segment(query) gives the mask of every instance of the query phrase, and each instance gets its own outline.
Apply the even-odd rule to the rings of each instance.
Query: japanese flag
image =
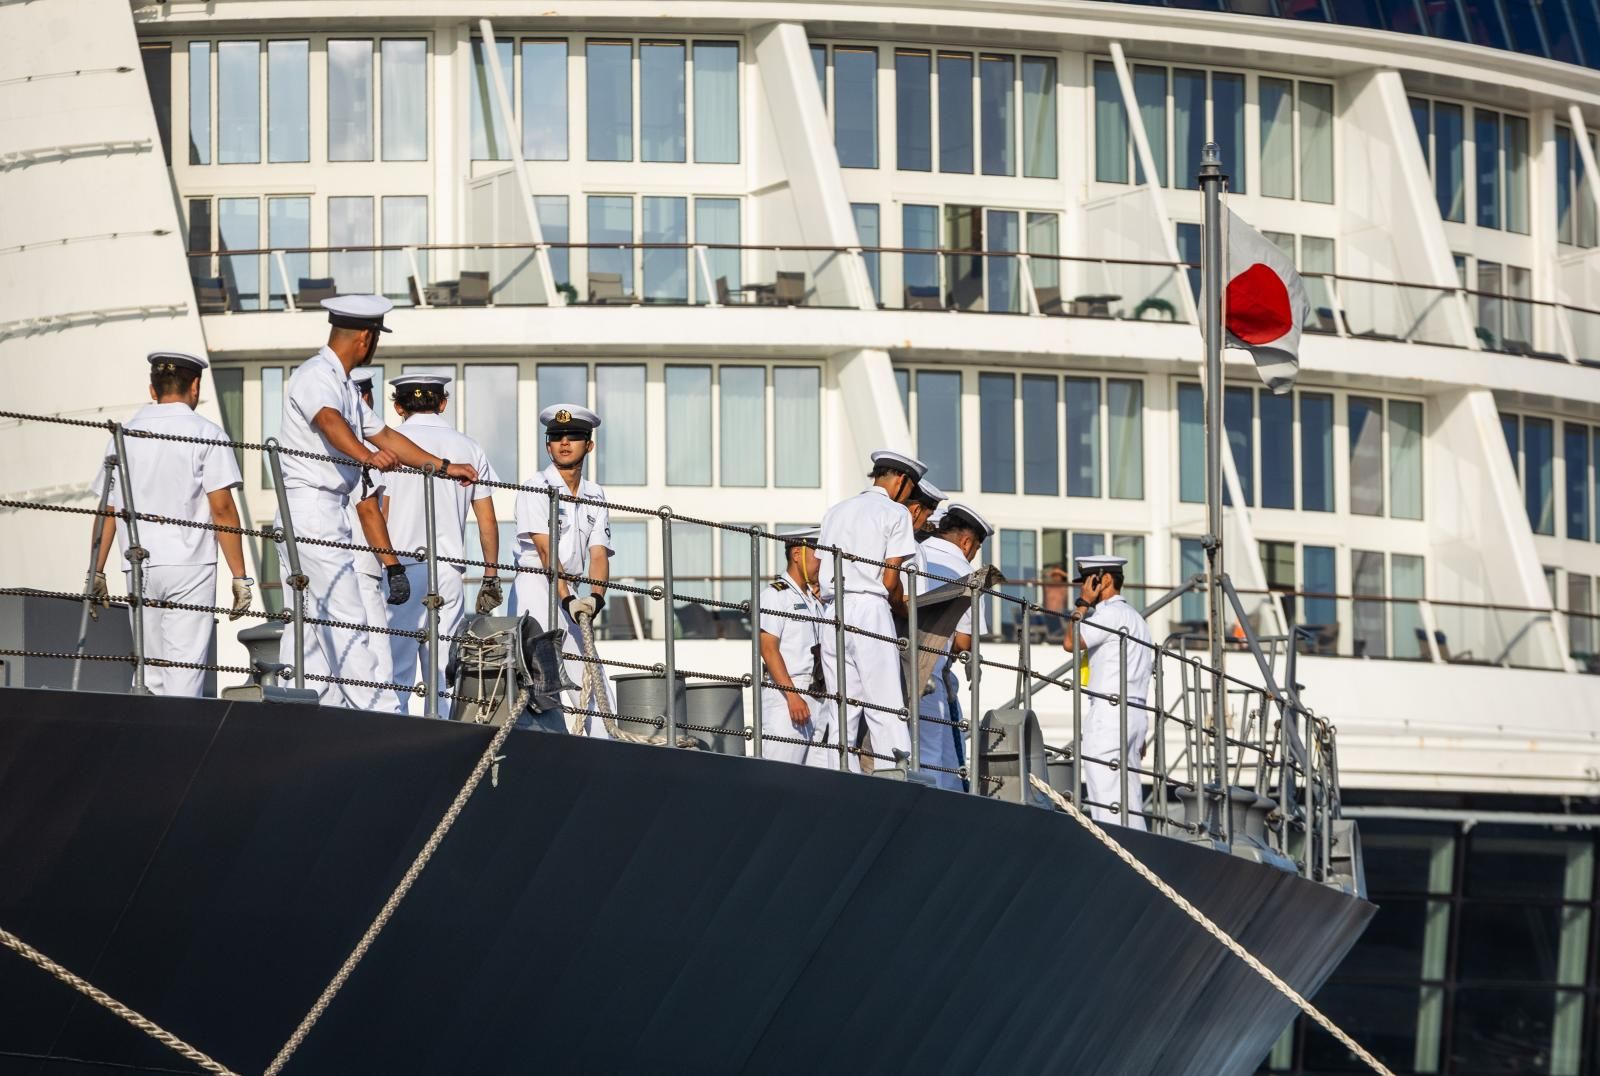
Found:
[[[1224,346],[1250,351],[1262,379],[1276,395],[1290,391],[1297,373],[1301,328],[1311,309],[1302,279],[1285,253],[1230,210],[1226,211],[1223,276],[1226,281],[1223,299],[1225,331]]]

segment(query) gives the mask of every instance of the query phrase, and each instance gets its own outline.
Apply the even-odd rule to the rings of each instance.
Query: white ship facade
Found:
[[[120,419],[144,400],[142,353],[165,346],[210,353],[205,409],[247,443],[275,436],[286,378],[326,337],[320,297],[376,291],[397,302],[374,372],[448,371],[456,380],[448,415],[484,446],[501,479],[529,480],[545,463],[537,412],[555,401],[591,405],[605,420],[591,473],[615,504],[613,576],[648,585],[664,573],[659,507],[773,530],[808,523],[861,486],[871,449],[914,452],[949,496],[977,507],[999,529],[984,558],[1048,610],[1072,605],[1060,574],[1077,554],[1117,553],[1146,601],[1204,570],[1203,438],[1196,302],[1200,146],[1219,143],[1234,210],[1282,246],[1305,273],[1313,304],[1294,392],[1274,397],[1245,363],[1229,368],[1227,564],[1260,636],[1307,628],[1296,668],[1308,703],[1338,724],[1347,807],[1361,818],[1377,921],[1320,1002],[1399,1072],[1590,1072],[1600,1052],[1593,799],[1600,794],[1600,489],[1600,171],[1600,17],[1591,0],[1241,1],[1214,12],[1104,3],[529,5],[219,2],[115,5],[57,0],[51,5],[61,38],[8,34],[4,144],[0,223],[0,334],[18,411]],[[723,608],[613,595],[600,633],[606,654],[653,662],[669,624],[695,668],[749,671],[748,619]],[[4,425],[9,497],[86,505],[102,435]],[[4,513],[3,584],[78,588],[85,554],[79,520]],[[679,523],[672,534],[677,587],[730,603],[750,597],[748,537]],[[1330,1040],[1292,1032],[1272,1055],[1271,1072],[1349,1071]],[[1204,636],[1203,588],[1153,617],[1156,639]],[[243,503],[258,523],[277,508],[267,474],[247,458]],[[1018,618],[996,606],[984,651],[1015,660]],[[1069,721],[1069,695],[1046,691],[1034,703],[1052,743]],[[270,549],[252,549],[255,574],[281,604],[281,571]],[[1066,659],[1046,617],[1031,660],[1041,671]],[[502,562],[513,546],[512,496],[500,493]],[[987,677],[984,704],[1003,704],[1014,685]]]

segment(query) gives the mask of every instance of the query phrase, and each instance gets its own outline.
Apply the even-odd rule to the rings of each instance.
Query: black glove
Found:
[[[482,582],[476,602],[476,611],[478,615],[487,615],[500,605],[503,599],[502,587],[498,577],[487,577]]]
[[[410,582],[403,565],[396,564],[385,567],[389,585],[389,596],[386,602],[391,605],[400,605],[405,603],[409,600],[411,593]]]

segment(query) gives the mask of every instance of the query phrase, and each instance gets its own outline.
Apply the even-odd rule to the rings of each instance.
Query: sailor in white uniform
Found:
[[[1127,730],[1126,757],[1129,767],[1139,766],[1149,725],[1142,705],[1148,697],[1153,671],[1152,635],[1146,621],[1121,594],[1126,558],[1110,556],[1077,557],[1078,576],[1071,581],[1082,586],[1064,646],[1072,654],[1075,635],[1081,639],[1088,656],[1088,687],[1097,693],[1115,696],[1121,689],[1120,631],[1127,631]],[[1083,775],[1091,817],[1100,822],[1117,822],[1124,780],[1126,784],[1130,828],[1145,829],[1142,795],[1139,774],[1118,770],[1122,760],[1118,704],[1096,697],[1086,697],[1088,705],[1082,737]]]
[[[833,701],[778,689],[789,686],[804,691],[822,687],[820,642],[827,625],[794,617],[828,617],[817,591],[818,556],[815,548],[816,528],[785,534],[786,571],[764,588],[760,595],[760,645],[767,678],[778,687],[762,688],[762,726],[764,736],[785,738],[764,740],[763,753],[766,758],[827,768],[837,767],[837,748],[833,730]]]
[[[870,737],[871,769],[891,769],[896,750],[909,754],[910,740],[907,722],[892,711],[905,707],[901,654],[891,639],[897,638],[892,608],[903,608],[904,598],[899,565],[917,552],[910,515],[904,506],[927,471],[923,463],[893,451],[881,450],[872,454],[871,487],[831,507],[823,517],[819,539],[821,597],[837,602],[845,624],[873,634],[844,633],[845,696],[873,705],[846,707],[845,734],[852,748],[860,741],[863,717]],[[822,640],[824,671],[829,694],[839,694],[836,632],[825,629]],[[843,595],[834,595],[833,549],[889,565],[885,567],[846,558],[842,564]],[[860,756],[852,755],[851,769],[861,770]]]
[[[579,614],[597,619],[604,605],[605,585],[609,578],[610,528],[604,488],[583,476],[584,461],[594,449],[594,432],[602,422],[596,413],[578,404],[554,404],[541,411],[538,421],[546,427],[546,447],[551,463],[524,485],[551,488],[596,504],[559,501],[559,572],[587,579],[583,583],[558,580],[558,625],[569,634],[564,650],[568,678],[582,687],[588,662],[580,660],[583,650]],[[520,568],[544,569],[551,562],[548,495],[523,490],[516,499],[517,563]],[[514,587],[516,612],[530,614],[543,626],[549,619],[549,577],[540,572],[518,571]],[[606,695],[605,710],[615,713],[615,693],[604,665],[592,666]],[[603,720],[590,716],[583,719],[580,730],[594,738],[609,738]],[[577,707],[582,691],[567,692],[566,705]]]
[[[958,772],[963,758],[961,731],[948,722],[959,722],[961,712],[949,656],[939,658],[932,675],[933,690],[921,698],[921,717],[938,719],[921,721],[919,746],[922,764],[929,770],[939,787],[961,792],[964,785]],[[963,580],[972,573],[972,560],[995,530],[973,507],[954,501],[940,514],[938,526],[920,547],[928,576],[920,580],[919,594],[956,581]],[[960,620],[946,654],[970,651],[973,633],[972,615],[969,607]],[[980,603],[979,633],[985,630]]]
[[[498,529],[490,486],[468,487],[405,473],[390,478],[384,513],[396,550],[426,549],[430,539],[427,526],[424,482],[434,481],[436,558],[465,558],[465,521],[473,513],[486,562],[498,560]],[[449,375],[422,373],[392,378],[394,411],[404,419],[398,429],[426,452],[472,464],[481,480],[498,481],[481,445],[456,429],[442,414],[448,401]],[[432,659],[437,670],[436,685],[446,691],[445,674],[449,645],[443,638],[459,633],[465,619],[464,586],[465,565],[436,560],[440,600],[439,625],[441,640],[438,654],[430,655],[426,640],[400,635],[387,636],[396,681],[403,684],[418,682],[419,669]],[[390,608],[389,625],[398,630],[421,631],[426,629],[427,562],[407,559],[403,569],[409,581],[409,599]],[[476,611],[484,614],[500,604],[502,596],[496,568],[487,568]],[[408,710],[415,694],[408,692],[397,695],[401,711]],[[449,713],[449,705],[441,705],[440,713]]]
[[[399,563],[393,555],[381,555],[368,551],[358,551],[353,554],[358,585],[365,613],[361,622],[370,626],[387,626],[389,618],[383,583],[386,567]],[[393,548],[386,533],[367,533],[371,526],[358,511],[358,493],[351,498],[348,510],[353,542],[363,542],[376,548]],[[368,633],[369,643],[378,665],[378,682],[393,681],[391,659],[386,636],[381,633]],[[367,408],[373,408],[373,380],[371,376],[351,378]],[[390,595],[391,602],[397,594],[404,601],[404,595],[396,591]],[[381,524],[381,510],[373,521]],[[380,496],[384,487],[380,486],[373,493]]]
[[[281,457],[284,493],[297,536],[348,543],[353,541],[348,506],[364,465],[385,472],[400,464],[419,468],[430,463],[465,485],[475,481],[478,473],[469,462],[454,463],[424,451],[402,434],[386,427],[360,397],[350,377],[352,371],[371,362],[392,303],[379,296],[339,296],[321,301],[333,326],[327,345],[297,369],[285,389],[279,441],[285,448],[349,458],[351,463],[334,463],[285,453]],[[358,623],[366,613],[348,550],[301,542],[298,547],[301,570],[307,576],[306,609],[308,617]],[[306,631],[306,669],[355,680],[378,682],[379,666],[369,632],[309,624]],[[393,709],[393,693],[387,689],[318,681],[311,682],[325,703],[368,709]],[[279,661],[295,663],[293,631],[284,632]],[[280,563],[288,562],[280,547]]]
[[[127,474],[138,513],[238,528],[240,521],[232,490],[242,483],[234,449],[220,446],[125,436]],[[216,601],[216,563],[219,544],[232,574],[230,622],[249,607],[253,580],[246,576],[241,535],[141,520],[137,530],[147,556],[142,567],[144,599],[208,606]],[[208,367],[203,359],[175,351],[149,354],[151,402],[125,423],[125,429],[220,441],[227,438],[221,427],[196,413],[202,372]],[[213,631],[212,613],[143,607],[141,618],[146,657],[194,663],[205,663]],[[201,696],[205,670],[146,666],[145,683],[153,695]],[[108,516],[97,523],[102,533],[89,593],[104,602],[108,594],[104,567],[115,537],[126,558],[128,539],[125,524]],[[123,508],[122,475],[115,475],[108,504],[115,509]],[[98,491],[104,481],[103,463],[92,486]],[[115,454],[115,441],[109,441],[101,459]],[[128,592],[133,591],[131,566],[127,571]]]

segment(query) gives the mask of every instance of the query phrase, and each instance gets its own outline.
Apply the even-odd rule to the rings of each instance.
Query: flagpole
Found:
[[[1208,630],[1211,667],[1211,717],[1214,743],[1216,791],[1214,829],[1224,843],[1231,845],[1223,661],[1223,466],[1221,453],[1224,447],[1223,412],[1224,387],[1222,353],[1224,335],[1222,285],[1225,276],[1221,224],[1221,190],[1228,177],[1223,173],[1217,143],[1209,142],[1204,146],[1198,178],[1203,198],[1203,220],[1201,272],[1204,339],[1207,534],[1204,539],[1208,574]]]

